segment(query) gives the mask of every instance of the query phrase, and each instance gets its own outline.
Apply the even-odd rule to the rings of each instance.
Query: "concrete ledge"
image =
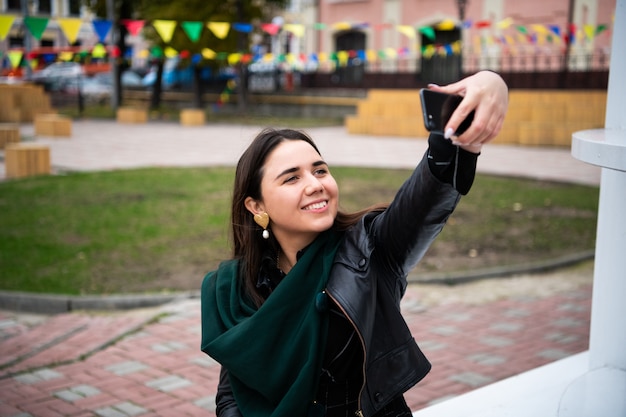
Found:
[[[129,294],[105,296],[78,296],[30,293],[26,292],[0,291],[0,309],[41,314],[56,314],[79,310],[124,310],[157,306],[178,300],[199,297],[199,292],[176,293],[166,294]]]

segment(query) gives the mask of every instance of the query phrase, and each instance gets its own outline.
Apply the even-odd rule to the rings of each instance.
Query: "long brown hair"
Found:
[[[233,257],[240,260],[240,279],[246,293],[257,306],[261,305],[263,300],[256,290],[256,285],[263,255],[269,250],[275,252],[279,246],[271,232],[269,240],[261,237],[262,229],[253,221],[253,215],[244,207],[247,196],[257,200],[261,200],[261,182],[264,174],[263,168],[268,155],[282,142],[288,140],[302,140],[311,145],[320,156],[322,156],[312,139],[305,133],[300,130],[267,128],[260,132],[255,138],[239,159],[236,170],[231,212],[231,221],[233,244]],[[345,213],[340,210],[337,214],[333,227],[337,230],[345,230],[355,224],[366,214],[372,211],[382,211],[387,205],[377,205],[354,213]]]

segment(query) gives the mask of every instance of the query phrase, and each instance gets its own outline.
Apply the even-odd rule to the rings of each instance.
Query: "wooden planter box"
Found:
[[[37,114],[34,118],[35,135],[42,136],[65,137],[71,137],[72,129],[72,120],[68,117],[56,114]]]
[[[50,156],[49,146],[32,143],[14,143],[6,145],[5,154],[5,166],[7,178],[20,178],[38,175],[48,175],[51,173]]]
[[[205,111],[202,109],[183,109],[180,113],[180,121],[181,125],[186,126],[193,126],[204,125],[206,121]]]
[[[13,143],[19,143],[21,139],[20,138],[20,132],[18,124],[8,123],[2,123],[0,126],[0,149],[4,149],[8,144]]]
[[[147,110],[138,108],[128,107],[119,107],[116,114],[117,122],[120,123],[135,124],[146,123],[148,119],[148,114]]]

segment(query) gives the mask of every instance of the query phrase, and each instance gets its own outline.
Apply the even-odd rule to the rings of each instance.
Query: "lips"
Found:
[[[325,199],[324,201],[316,202],[306,206],[301,209],[305,210],[319,210],[325,208],[328,204],[328,203]]]

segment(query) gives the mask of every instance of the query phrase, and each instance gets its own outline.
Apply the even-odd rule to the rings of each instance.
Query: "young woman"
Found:
[[[501,77],[485,70],[445,87],[431,86],[434,90],[465,96],[446,127],[446,137],[430,134],[428,150],[389,206],[375,206],[350,215],[339,210],[338,187],[315,144],[304,132],[266,129],[257,136],[237,164],[232,206],[233,257],[205,277],[202,288],[202,349],[222,365],[216,400],[218,417],[249,416],[299,417],[324,416],[411,417],[402,394],[424,377],[431,366],[418,347],[400,313],[400,301],[406,289],[408,272],[416,265],[452,213],[462,194],[467,194],[473,182],[478,153],[500,130],[508,104],[508,90]],[[476,113],[471,127],[458,138],[452,133],[473,109]]]

